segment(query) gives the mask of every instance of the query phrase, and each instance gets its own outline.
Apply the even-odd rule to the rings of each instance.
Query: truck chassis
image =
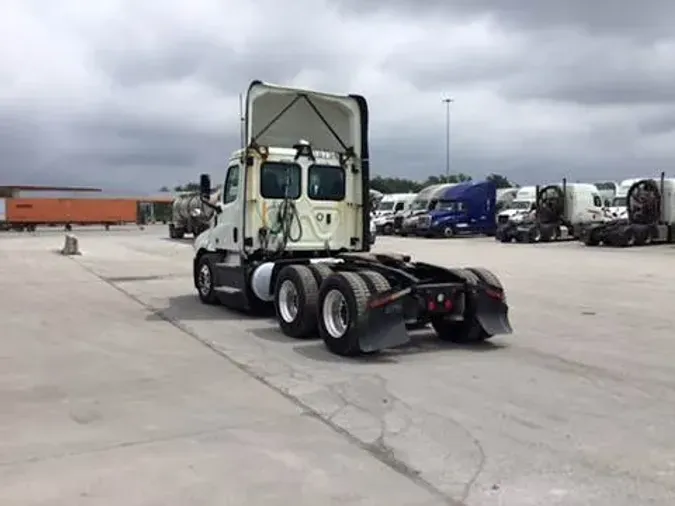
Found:
[[[542,223],[538,222],[530,223],[522,223],[509,222],[498,227],[495,236],[496,240],[505,243],[517,242],[520,243],[532,243],[575,240],[576,238],[574,227],[555,223]]]
[[[508,316],[508,307],[503,286],[493,273],[483,268],[446,268],[421,262],[411,262],[410,257],[398,254],[345,253],[317,261],[296,258],[276,261],[270,265],[270,294],[264,294],[270,302],[265,302],[255,294],[256,270],[265,270],[261,264],[234,267],[226,265],[219,253],[203,252],[194,260],[194,284],[203,303],[218,304],[259,314],[274,310],[281,331],[290,338],[303,339],[320,336],[331,353],[343,356],[356,356],[402,345],[410,340],[407,330],[431,324],[441,340],[461,343],[480,342],[499,334],[508,334],[512,332]],[[239,288],[231,288],[236,281]]]
[[[615,220],[586,227],[581,231],[580,239],[586,246],[594,246],[627,247],[669,243],[675,242],[675,226],[661,222],[664,188],[664,182],[665,174],[662,172],[659,185],[653,180],[645,179],[637,181],[629,188],[626,198],[628,218]]]
[[[580,239],[585,245],[590,246],[628,247],[670,243],[675,240],[675,228],[665,224],[643,224],[631,223],[627,220],[617,220],[616,222],[612,222],[594,225],[588,227],[582,230]]]

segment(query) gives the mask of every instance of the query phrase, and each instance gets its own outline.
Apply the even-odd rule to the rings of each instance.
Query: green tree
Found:
[[[518,186],[513,184],[505,177],[499,174],[493,173],[488,175],[486,179],[493,182],[497,188],[501,189],[502,188],[508,188]]]
[[[181,185],[174,187],[174,191],[177,192],[195,192],[200,190],[200,186],[199,183],[191,182],[190,182],[186,184],[181,186]]]

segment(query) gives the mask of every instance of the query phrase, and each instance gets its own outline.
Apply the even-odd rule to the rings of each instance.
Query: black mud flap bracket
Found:
[[[371,297],[368,303],[368,322],[363,334],[359,339],[359,346],[362,352],[368,353],[400,346],[409,342],[410,340],[405,324],[404,297],[410,293],[410,288],[396,292],[389,292]]]
[[[474,307],[476,320],[488,334],[492,335],[509,334],[513,332],[508,316],[508,306],[505,301],[503,292],[494,291],[490,289],[478,289],[474,295]]]

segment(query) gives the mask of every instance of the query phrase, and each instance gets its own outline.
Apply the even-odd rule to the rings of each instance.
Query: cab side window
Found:
[[[239,184],[239,165],[234,165],[230,167],[229,166],[228,170],[223,191],[223,203],[226,204],[233,202],[237,199]]]
[[[404,210],[404,205],[406,205],[402,202],[397,202],[394,209],[394,212],[399,212]]]
[[[597,195],[595,195],[594,197],[593,195],[594,206],[597,207],[602,207],[603,205],[603,203],[601,197]]]

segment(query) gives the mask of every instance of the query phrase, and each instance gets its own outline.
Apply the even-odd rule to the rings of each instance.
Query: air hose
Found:
[[[286,168],[285,194],[283,199],[276,209],[276,218],[269,227],[267,236],[274,236],[280,238],[277,248],[277,252],[283,252],[289,242],[295,243],[301,241],[303,234],[302,224],[294,199],[290,197],[291,175],[290,168]],[[294,224],[297,226],[297,234],[294,236],[292,232]]]

